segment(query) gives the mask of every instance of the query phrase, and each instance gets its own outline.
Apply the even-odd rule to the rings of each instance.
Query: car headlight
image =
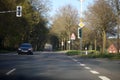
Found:
[[[32,51],[34,49],[30,48],[28,50]]]
[[[18,50],[21,50],[21,48],[18,48]]]

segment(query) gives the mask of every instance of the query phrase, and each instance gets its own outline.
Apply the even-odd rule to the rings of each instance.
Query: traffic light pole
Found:
[[[6,11],[0,11],[0,14],[8,13],[12,13],[16,12],[16,17],[22,17],[22,6],[16,6],[16,10]]]
[[[82,50],[82,28],[78,28],[78,37],[80,40],[80,50]],[[81,26],[81,25],[80,24],[80,26]]]
[[[81,33],[80,44],[80,49],[82,52],[82,27],[81,29]]]
[[[82,21],[82,4],[83,0],[80,0],[80,23],[79,24],[80,28],[78,28],[78,37],[80,40],[80,49],[82,52],[82,28],[84,27],[84,23]]]
[[[1,11],[0,13],[7,13],[16,12],[16,10],[12,10],[14,11]]]

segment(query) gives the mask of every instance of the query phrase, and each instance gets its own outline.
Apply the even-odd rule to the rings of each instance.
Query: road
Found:
[[[34,55],[17,55],[17,53],[9,54],[0,54],[0,80],[120,80],[120,75],[119,77],[120,71],[120,60],[116,60],[100,59],[92,59],[69,56],[66,55],[61,52],[34,52]]]

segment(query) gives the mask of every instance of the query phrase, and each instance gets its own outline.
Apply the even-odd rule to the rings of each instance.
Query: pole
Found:
[[[80,19],[83,19],[82,18],[82,1],[84,0],[80,0]],[[82,36],[81,36],[80,41],[80,49],[82,52]],[[82,35],[82,28],[81,30],[81,35]],[[81,21],[83,20],[79,20]]]
[[[0,11],[0,14],[5,13],[13,13],[17,11],[14,10],[12,11]]]
[[[84,0],[80,0],[80,19],[82,16],[82,1]]]
[[[120,45],[120,39],[119,41],[120,37],[120,27],[118,23],[118,29],[117,33],[118,31],[117,40],[117,52],[120,53],[120,47],[119,49]]]
[[[73,40],[71,40],[71,50],[73,50]]]
[[[82,52],[82,30],[81,28],[81,33],[80,44],[80,49]]]

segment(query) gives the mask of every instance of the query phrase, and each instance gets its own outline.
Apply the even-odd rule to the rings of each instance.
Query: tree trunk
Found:
[[[96,45],[97,41],[95,38],[94,45],[94,49],[96,52],[97,46],[96,47],[97,43]]]
[[[120,34],[120,28],[118,24],[118,26],[117,37],[117,52],[120,53],[119,51],[120,47],[119,49],[120,45],[120,41],[119,43],[120,39],[120,36],[119,38]]]
[[[103,44],[102,53],[105,53],[106,45],[106,33],[107,32],[103,31]]]

